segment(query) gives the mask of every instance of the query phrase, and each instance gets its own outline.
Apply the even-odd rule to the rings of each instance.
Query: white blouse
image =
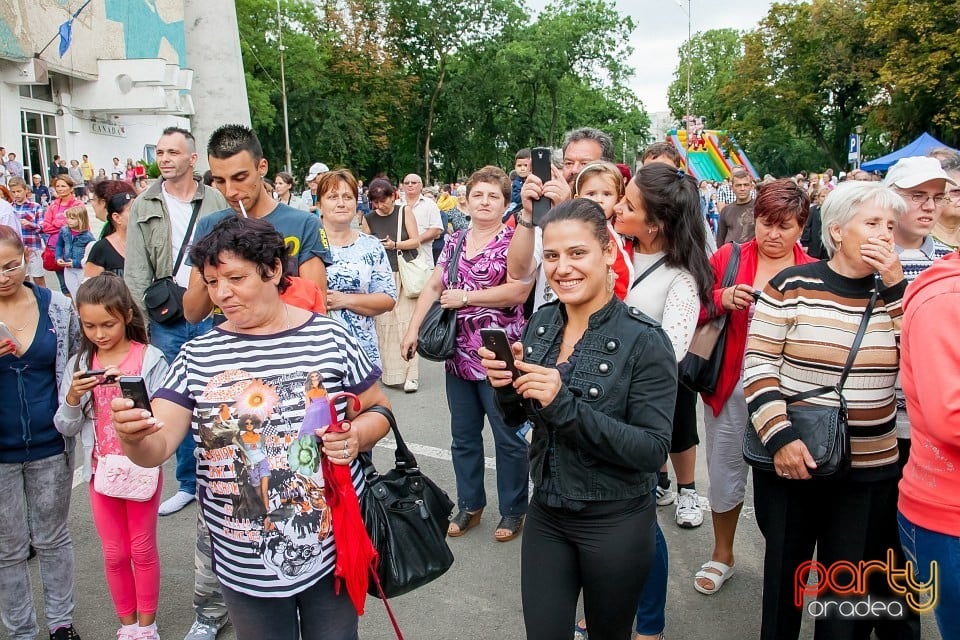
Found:
[[[684,357],[690,345],[700,312],[700,302],[695,279],[688,271],[663,264],[648,275],[627,293],[625,300],[626,304],[637,308],[653,319],[659,322],[670,340],[675,352],[678,362]],[[635,253],[633,259],[634,272],[639,275],[654,263],[665,255],[662,251],[652,254]]]

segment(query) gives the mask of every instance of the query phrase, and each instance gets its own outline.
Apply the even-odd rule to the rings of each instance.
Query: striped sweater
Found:
[[[788,268],[772,278],[756,307],[748,338],[744,362],[744,387],[753,426],[768,449],[773,453],[799,436],[788,420],[784,398],[819,387],[837,384],[874,286],[874,277],[851,279],[837,274],[824,261]],[[898,344],[902,311],[901,302],[906,286],[906,280],[889,288],[882,288],[844,390],[847,402],[852,454],[851,476],[866,480],[895,477],[897,473],[896,409],[894,387],[899,365]],[[807,404],[839,406],[839,399],[834,392],[808,399]]]

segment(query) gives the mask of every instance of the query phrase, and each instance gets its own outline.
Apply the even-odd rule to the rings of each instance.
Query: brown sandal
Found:
[[[515,516],[503,516],[496,528],[494,535],[495,540],[499,542],[506,542],[512,540],[522,532],[526,515],[519,515]],[[509,531],[505,534],[497,532],[502,530]]]
[[[468,530],[477,526],[480,522],[483,509],[471,512],[466,510],[460,510],[449,522],[447,534],[450,537],[459,537],[465,534]]]

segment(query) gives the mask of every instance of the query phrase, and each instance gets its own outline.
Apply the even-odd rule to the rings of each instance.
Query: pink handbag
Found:
[[[98,465],[94,478],[94,490],[103,495],[111,497],[141,502],[146,501],[153,497],[157,489],[159,477],[159,468],[144,468],[137,465],[124,455],[108,454],[99,456]]]

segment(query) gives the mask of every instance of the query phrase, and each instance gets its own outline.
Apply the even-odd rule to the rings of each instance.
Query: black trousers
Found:
[[[578,597],[583,591],[584,609],[591,640],[630,640],[636,607],[654,557],[656,514],[652,495],[632,500],[591,504],[581,511],[575,512],[547,507],[535,499],[530,503],[522,543],[521,570],[521,591],[527,640],[569,640],[575,621]]]
[[[795,605],[796,571],[801,564],[812,559],[816,548],[817,561],[827,568],[836,561],[887,560],[887,550],[893,550],[896,568],[902,569],[905,561],[899,539],[896,516],[898,492],[897,478],[868,482],[854,482],[847,479],[816,479],[801,481],[780,478],[775,473],[754,470],[754,498],[758,525],[766,541],[763,582],[761,640],[789,640],[798,638],[801,624],[802,608]],[[906,615],[901,619],[865,619],[830,614],[816,616],[814,639],[819,640],[866,640],[875,625],[882,639],[920,640],[919,619],[900,598],[895,597],[887,587],[885,577],[875,572],[869,583],[869,595],[872,599],[899,600]],[[843,599],[831,594],[824,594],[822,598]],[[823,614],[822,610],[815,607],[814,611]]]

